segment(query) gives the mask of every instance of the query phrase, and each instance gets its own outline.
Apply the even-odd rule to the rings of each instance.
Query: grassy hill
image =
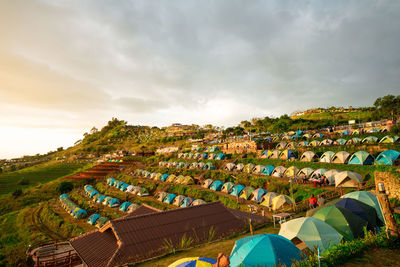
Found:
[[[293,116],[290,118],[294,119],[315,120],[332,120],[345,121],[349,120],[364,121],[362,122],[371,120],[373,111],[359,111],[357,112],[329,112],[313,113],[296,116]]]

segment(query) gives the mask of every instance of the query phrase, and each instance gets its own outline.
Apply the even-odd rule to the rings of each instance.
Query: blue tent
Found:
[[[60,200],[66,198],[68,198],[68,195],[67,194],[63,194],[61,195],[60,196]]]
[[[270,136],[266,136],[268,137],[265,137],[265,140],[269,142],[272,142],[272,138]]]
[[[395,150],[387,150],[382,152],[381,152],[376,159],[376,164],[381,165],[392,165],[395,160],[400,159],[400,152],[399,152]]]
[[[72,215],[75,218],[83,218],[87,216],[87,212],[83,209],[79,208],[80,209],[75,210]]]
[[[105,195],[97,194],[95,199],[97,203],[102,203],[106,197]]]
[[[260,202],[263,196],[267,193],[268,193],[268,191],[264,189],[260,188],[257,189],[252,192],[252,195],[251,200],[258,202]]]
[[[351,135],[351,131],[347,130],[346,130],[342,132],[342,135]]]
[[[258,235],[254,235],[243,238],[236,241],[230,256],[230,267],[249,266],[265,266],[269,267],[280,266],[292,266],[292,260],[301,261],[301,251],[289,240],[282,236],[273,234],[262,234]]]
[[[110,197],[109,196],[106,202],[106,205],[110,207],[117,206],[121,203],[120,202],[119,199],[114,198]]]
[[[208,154],[206,153],[202,153],[201,156],[201,158],[206,159],[208,158]]]
[[[194,199],[190,197],[186,197],[182,202],[180,206],[181,207],[189,207],[194,200]]]
[[[119,209],[124,212],[126,212],[129,206],[133,204],[132,203],[128,201],[127,201],[123,203],[122,203]]]
[[[165,203],[172,204],[172,203],[176,196],[175,194],[169,194],[164,198],[163,202]]]
[[[302,135],[303,133],[301,130],[297,130],[296,133],[298,135]]]
[[[126,191],[126,190],[129,185],[130,184],[122,183],[119,188],[121,191]]]
[[[218,180],[217,180],[213,182],[209,188],[212,190],[217,191],[221,191],[222,187],[224,184],[224,183]]]
[[[239,196],[241,192],[245,187],[244,185],[239,185],[241,184],[234,186],[231,191],[230,194],[231,195],[235,196]]]
[[[373,165],[375,160],[373,156],[367,152],[365,151],[357,151],[351,156],[348,162],[348,164],[363,165]]]
[[[100,193],[96,190],[93,190],[89,192],[89,196],[92,198],[96,195]]]
[[[160,178],[161,180],[165,182],[167,179],[169,175],[170,174],[163,174]]]
[[[111,186],[113,186],[116,180],[113,178],[107,178],[107,184]]]
[[[217,160],[224,160],[226,158],[225,154],[221,153],[218,153],[215,158]]]
[[[275,167],[271,165],[266,165],[268,166],[264,166],[264,168],[262,170],[262,174],[265,175],[271,175],[271,174],[275,168]]]
[[[92,214],[88,219],[88,220],[87,222],[92,225],[95,225],[96,221],[102,216],[98,214]]]
[[[339,201],[335,203],[335,206],[344,208],[350,210],[352,213],[357,215],[363,219],[368,222],[367,230],[373,230],[377,228],[380,224],[380,221],[374,208],[358,200],[350,198],[344,198],[339,200]]]
[[[119,188],[120,186],[123,182],[118,180],[117,179],[114,183],[114,187]]]

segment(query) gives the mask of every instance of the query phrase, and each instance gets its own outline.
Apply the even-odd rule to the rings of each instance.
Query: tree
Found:
[[[16,198],[22,195],[22,190],[20,189],[16,189],[12,194],[14,198]]]
[[[395,120],[399,119],[400,109],[400,95],[396,96],[390,95],[385,95],[387,96],[377,98],[374,103],[375,108],[376,107],[377,111],[381,116]]]
[[[67,181],[62,181],[64,182],[59,183],[56,188],[56,191],[60,194],[62,194],[70,192],[73,188],[74,187],[72,183]]]
[[[59,152],[64,150],[64,148],[62,147],[58,147],[60,148],[57,148],[58,153]]]

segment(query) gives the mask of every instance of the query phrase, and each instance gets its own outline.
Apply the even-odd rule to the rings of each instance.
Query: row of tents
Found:
[[[170,162],[164,161],[160,161],[159,163],[159,167],[174,168],[180,168],[195,169],[212,170],[216,169],[213,163],[211,162],[187,162],[181,161],[183,162],[171,161]]]
[[[78,218],[78,219],[87,217],[87,212],[83,209],[79,207],[71,200],[67,194],[63,194],[59,197],[61,205],[73,218]]]
[[[178,195],[171,193],[164,192],[160,192],[156,195],[156,199],[164,203],[171,204],[180,207],[198,206],[206,203],[207,202],[201,199],[194,199],[191,197],[184,196],[182,195]]]
[[[249,266],[292,266],[293,262],[300,262],[307,257],[296,247],[294,243],[302,242],[311,250],[317,249],[320,251],[324,251],[330,247],[339,244],[342,240],[349,241],[364,236],[363,227],[373,230],[383,223],[378,215],[381,213],[376,197],[370,193],[363,191],[357,191],[345,195],[333,205],[324,207],[317,210],[312,217],[304,217],[291,220],[282,224],[279,235],[269,234],[252,235],[236,240],[235,244],[229,257],[230,267]],[[218,260],[208,258],[198,257],[184,258],[172,263],[169,267],[193,266],[212,267]]]
[[[110,220],[106,217],[104,217],[99,214],[95,214],[97,213],[90,215],[87,221],[88,224],[95,226],[99,228],[103,226],[103,225],[109,221]]]
[[[288,196],[284,195],[280,195],[274,192],[269,192],[262,188],[255,188],[251,186],[246,186],[239,184],[235,185],[234,183],[230,182],[222,183],[224,182],[217,180],[207,179],[200,185],[204,188],[229,194],[236,197],[247,200],[253,201],[261,205],[269,208],[273,210],[277,210],[287,205],[292,205],[296,202]]]
[[[291,240],[298,239],[303,242],[308,248],[313,249],[317,246],[322,252],[333,245],[337,245],[341,240],[350,241],[357,238],[363,237],[364,233],[364,228],[371,231],[379,231],[379,227],[383,225],[384,221],[380,206],[376,196],[366,191],[356,191],[347,194],[336,200],[330,202],[321,207],[311,210],[306,214],[310,217],[304,217],[291,220],[282,224],[279,234]]]
[[[251,163],[246,164],[240,163],[236,165],[233,163],[227,163],[224,168],[224,170],[229,171],[234,171],[243,172],[276,177],[301,178],[306,180],[311,179],[317,179],[321,177],[326,178],[328,185],[334,185],[337,187],[358,187],[359,183],[363,182],[363,177],[359,174],[355,172],[349,171],[342,171],[335,169],[329,169],[322,168],[315,170],[309,167],[307,167],[300,169],[295,166],[291,166],[287,168],[283,166],[278,166],[276,167],[272,165],[255,165]]]
[[[365,151],[358,151],[352,154],[346,151],[341,151],[337,152],[329,151],[324,152],[320,158],[314,151],[306,151],[300,156],[299,160],[305,162],[315,162],[330,163],[343,164],[366,165],[393,165],[396,160],[400,160],[400,152],[395,150],[385,150],[379,154],[376,158],[372,155]],[[278,150],[266,150],[261,154],[261,158],[274,159],[281,159],[288,160],[297,158],[296,154],[291,150],[286,149],[282,151]]]
[[[85,185],[84,188],[85,192],[89,197],[93,199],[93,201],[97,203],[101,203],[106,206],[108,206],[112,208],[114,207],[118,207],[120,204],[120,200],[117,198],[100,194],[95,188],[90,185]]]
[[[146,188],[138,186],[131,185],[119,180],[115,180],[117,179],[110,177],[106,179],[106,181],[107,185],[112,186],[120,190],[120,191],[129,193],[140,196],[148,196],[149,194],[148,190]]]
[[[142,177],[147,178],[153,180],[159,180],[165,182],[175,183],[179,184],[188,185],[194,184],[194,180],[192,177],[188,176],[169,174],[165,173],[166,174],[157,173],[153,173],[146,170],[138,169],[136,169],[135,172],[136,175]]]
[[[202,159],[219,160],[223,160],[227,157],[226,156],[224,153],[220,152],[221,153],[178,153],[178,158],[185,159]]]
[[[295,149],[299,147],[305,147],[309,146],[313,147],[324,146],[330,146],[334,145],[341,146],[349,145],[368,144],[391,144],[400,142],[399,136],[393,136],[387,135],[380,139],[375,136],[368,136],[362,139],[357,137],[349,138],[351,139],[346,139],[340,138],[335,140],[329,139],[325,139],[321,141],[317,140],[306,141],[296,142],[281,142],[276,145],[276,149]]]

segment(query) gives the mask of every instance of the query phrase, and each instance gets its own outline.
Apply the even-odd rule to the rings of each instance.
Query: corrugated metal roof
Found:
[[[126,216],[112,221],[106,226],[114,231],[102,229],[91,234],[86,234],[81,237],[74,238],[71,243],[88,266],[112,266],[142,261],[168,252],[164,246],[167,241],[172,243],[176,249],[184,236],[193,238],[194,242],[198,244],[208,241],[210,229],[213,228],[215,232],[213,238],[213,240],[229,236],[234,233],[243,232],[245,225],[243,218],[234,214],[222,204],[217,202],[197,206],[161,212],[155,212],[148,214],[136,216]],[[106,242],[106,247],[113,252],[105,254],[102,250],[88,249],[95,242],[99,243]],[[107,234],[115,232],[113,240],[114,244],[110,244],[110,239],[99,238],[103,234]],[[104,262],[99,265],[97,258],[102,258]],[[107,254],[108,260],[104,260],[107,257],[103,256]]]

